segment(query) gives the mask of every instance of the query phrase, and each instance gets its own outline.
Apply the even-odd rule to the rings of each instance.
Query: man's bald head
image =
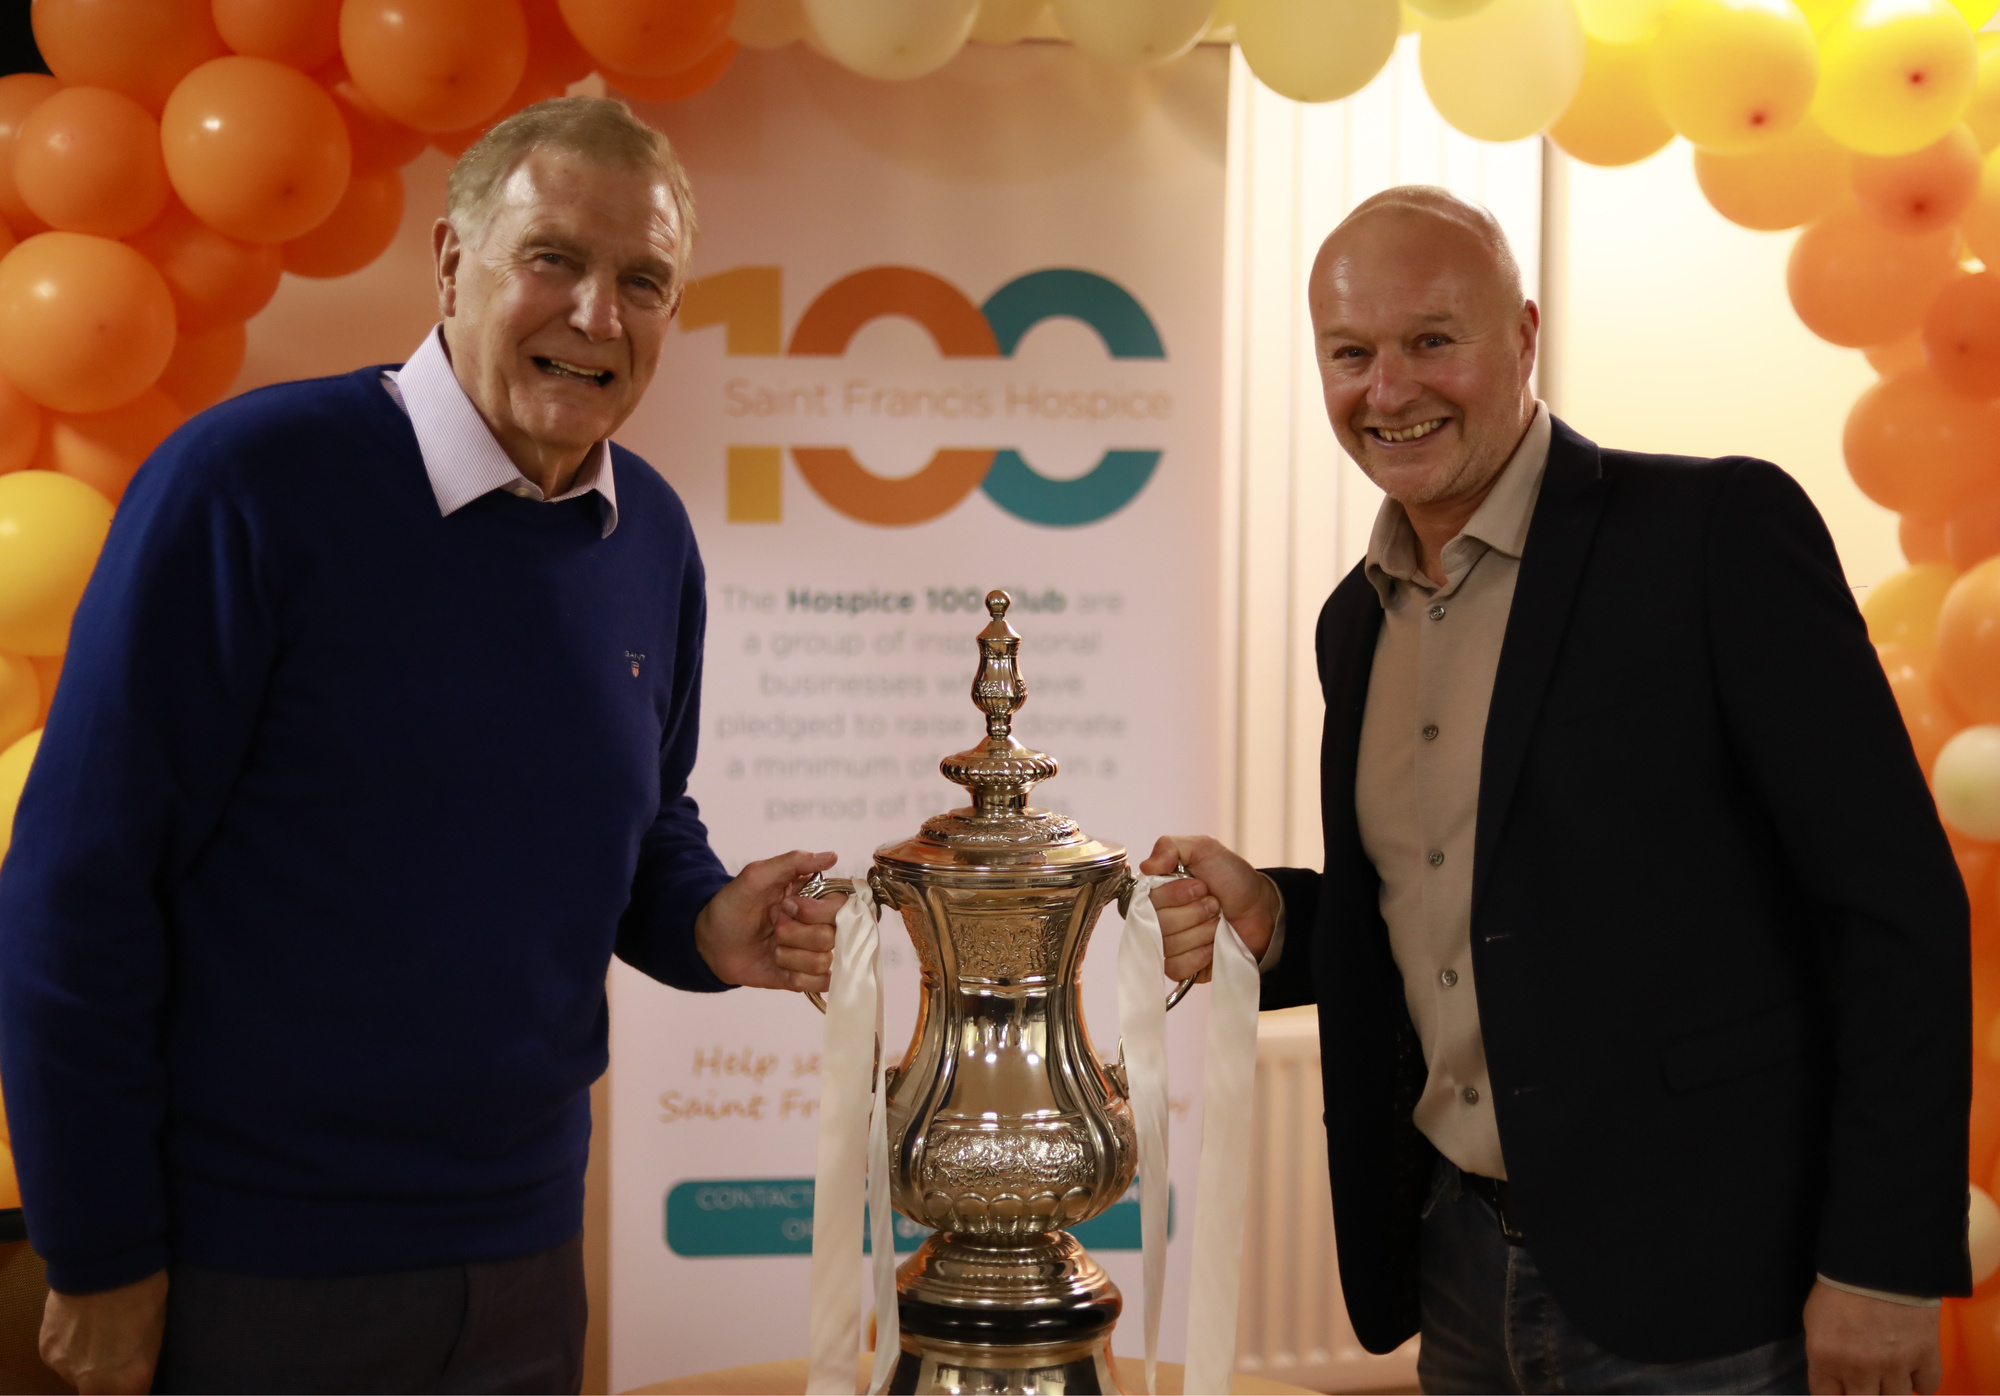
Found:
[[[1308,295],[1329,419],[1349,454],[1366,473],[1402,504],[1422,533],[1434,515],[1442,527],[1483,498],[1525,432],[1535,408],[1528,386],[1535,356],[1540,311],[1524,298],[1519,269],[1502,229],[1490,213],[1439,188],[1406,185],[1364,200],[1325,240],[1314,264]]]

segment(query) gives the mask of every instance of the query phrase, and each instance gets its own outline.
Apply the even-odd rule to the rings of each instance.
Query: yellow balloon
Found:
[[[1501,142],[1525,138],[1546,129],[1570,104],[1582,81],[1586,48],[1585,33],[1572,0],[1492,0],[1467,18],[1426,22],[1419,39],[1419,64],[1425,88],[1436,110],[1454,128],[1479,140]]]
[[[1952,0],[1953,5],[1965,19],[1969,27],[1977,33],[2000,9],[2000,0]]]
[[[1742,226],[1763,231],[1777,231],[1801,226],[1827,212],[1848,196],[1853,154],[1829,138],[1809,115],[1788,132],[1748,153],[1726,154],[1696,149],[1693,162],[1699,185],[1713,207],[1726,218]]]
[[[1927,651],[1935,650],[1938,615],[1946,595],[1959,574],[1952,568],[1939,562],[1911,566],[1889,577],[1871,588],[1861,607],[1871,641],[1877,645],[1900,644]]]
[[[0,1145],[0,1208],[18,1208],[22,1205],[15,1160],[10,1145]]]
[[[1344,98],[1366,86],[1381,70],[1393,52],[1406,8],[1393,0],[1236,0],[1234,7],[1236,39],[1248,68],[1271,90],[1296,101],[1323,102]]]
[[[1884,156],[1910,153],[1935,143],[1960,121],[1977,81],[1977,47],[1964,17],[1946,0],[1858,0],[1822,36],[1820,85],[1812,110],[1832,138],[1861,153]]]
[[[1486,7],[1492,0],[1405,0],[1409,7],[1416,11],[1419,17],[1419,30],[1423,20],[1435,19],[1448,20],[1466,18]]]
[[[1995,150],[1984,157],[1980,184],[1970,204],[1960,215],[1958,226],[1962,238],[1971,253],[1989,268],[2000,268],[2000,150]]]
[[[1588,36],[1610,44],[1633,44],[1650,38],[1657,30],[1669,0],[1576,0],[1579,13]]]
[[[1003,45],[1017,42],[1025,38],[1044,17],[1048,9],[1049,0],[982,0],[971,36],[974,42]],[[739,12],[745,0],[737,0]]]
[[[1974,90],[1968,101],[1963,119],[1984,152],[2000,146],[2000,48],[1983,42],[1989,38],[2000,39],[2000,35],[1992,36],[1981,34]]]
[[[1597,166],[1627,165],[1649,156],[1671,141],[1675,133],[1653,103],[1647,78],[1648,58],[1646,43],[1612,44],[1587,36],[1587,54],[1583,79],[1576,96],[1563,114],[1548,130],[1549,140],[1574,158]]]
[[[1795,0],[1805,14],[1815,33],[1822,33],[1852,4],[1854,0]]]
[[[42,710],[41,683],[33,664],[22,656],[0,653],[0,748],[10,745],[40,725]]]
[[[1655,100],[1670,125],[1697,147],[1739,154],[1773,141],[1796,126],[1811,105],[1818,69],[1817,48],[1810,23],[1792,0],[1676,0],[1665,12],[1652,46],[1651,78]]]
[[[977,16],[979,0],[802,0],[809,28],[803,38],[835,61],[861,75],[881,80],[907,80],[932,72],[950,60],[967,41]]]
[[[1194,46],[1206,31],[1214,14],[1214,0],[1053,0],[1057,20],[1074,46],[1093,57],[1120,67],[1139,68],[1155,66],[1181,56]]]
[[[66,651],[70,619],[92,570],[111,521],[112,507],[100,492],[78,480],[46,470],[23,470],[0,476],[0,647],[21,655],[56,655]]]
[[[38,728],[8,746],[0,755],[0,858],[10,848],[16,809],[42,736],[42,729]]]

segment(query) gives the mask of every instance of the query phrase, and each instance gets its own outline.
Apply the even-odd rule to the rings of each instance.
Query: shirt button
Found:
[[[1441,971],[1439,978],[1443,986],[1447,988],[1454,987],[1458,980],[1458,976],[1454,968],[1446,968]]]
[[[1429,618],[1436,622],[1443,619],[1446,613],[1446,608],[1440,604],[1434,604],[1429,608],[1428,613]]]
[[[1479,1102],[1480,1094],[1476,1087],[1468,1085],[1462,1091],[1463,1098],[1468,1105],[1475,1105]]]
[[[1433,868],[1441,866],[1445,859],[1445,856],[1442,850],[1432,850],[1428,855],[1428,862]]]
[[[1424,727],[1421,734],[1424,740],[1428,741],[1435,740],[1439,733],[1438,725],[1430,724]]]
[[[508,487],[510,491],[517,497],[526,498],[530,492],[530,486],[525,483],[518,482]]]

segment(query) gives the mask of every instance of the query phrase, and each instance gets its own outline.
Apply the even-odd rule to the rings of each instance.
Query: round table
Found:
[[[638,1388],[631,1396],[790,1396],[805,1393],[807,1360],[799,1358],[728,1368],[670,1380]],[[1234,1392],[1241,1396],[1313,1396],[1309,1389],[1238,1373],[1234,1380]],[[1145,1392],[1143,1360],[1116,1356],[1121,1381],[1128,1394]],[[1182,1396],[1183,1364],[1160,1362],[1157,1367],[1159,1396]],[[857,1391],[863,1391],[872,1367],[872,1357],[865,1354],[857,1362]]]

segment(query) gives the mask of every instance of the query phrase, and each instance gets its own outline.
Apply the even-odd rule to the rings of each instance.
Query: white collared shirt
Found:
[[[464,391],[445,351],[441,325],[435,326],[401,369],[383,372],[383,386],[411,420],[428,477],[442,515],[446,516],[498,488],[538,502],[563,502],[595,491],[604,498],[602,537],[608,537],[618,525],[618,506],[608,441],[598,441],[585,458],[569,490],[551,499],[515,466]]]

